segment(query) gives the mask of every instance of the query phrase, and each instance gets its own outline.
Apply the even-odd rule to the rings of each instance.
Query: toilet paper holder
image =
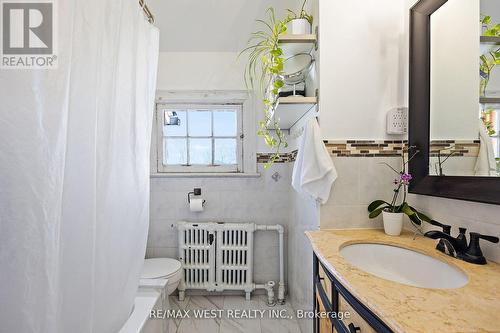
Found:
[[[201,188],[194,188],[192,192],[188,192],[187,199],[188,197],[188,203],[192,202],[191,201],[191,196],[197,197],[195,196],[201,196]],[[203,200],[202,203],[203,207],[205,204],[206,200]]]

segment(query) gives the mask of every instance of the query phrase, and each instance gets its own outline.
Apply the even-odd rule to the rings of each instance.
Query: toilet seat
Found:
[[[170,258],[152,258],[150,259],[145,259],[141,275],[141,278],[147,279],[168,278],[178,273],[181,269],[181,262],[177,260]]]

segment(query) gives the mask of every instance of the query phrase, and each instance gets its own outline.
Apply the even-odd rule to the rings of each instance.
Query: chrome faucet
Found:
[[[451,226],[443,224],[431,219],[430,224],[441,227],[444,231],[438,231],[434,230],[426,232],[423,236],[433,239],[439,239],[436,249],[446,254],[470,263],[483,265],[487,263],[480,248],[479,240],[483,239],[493,243],[499,243],[499,238],[494,236],[488,236],[473,232],[470,232],[470,241],[468,246],[465,233],[467,228],[459,228],[459,234],[456,238],[451,236]]]

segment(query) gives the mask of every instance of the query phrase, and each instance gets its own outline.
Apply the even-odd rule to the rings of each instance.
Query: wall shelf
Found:
[[[279,98],[279,104],[272,118],[273,119],[279,118],[279,127],[283,130],[288,130],[290,129],[301,120],[305,118],[309,113],[317,111],[318,98],[315,96],[311,97],[293,96]],[[315,50],[317,45],[317,34],[287,34],[280,37],[279,40],[280,47],[282,48],[284,57],[287,58],[297,54],[304,53],[308,54]],[[269,121],[267,126],[274,127],[270,123],[273,121]]]
[[[279,43],[282,49],[285,56],[286,57],[301,53],[309,53],[315,48],[317,41],[317,37],[315,34],[299,35],[290,34],[288,35],[284,35],[279,38]]]
[[[279,117],[279,125],[282,130],[288,130],[301,119],[310,111],[315,111],[317,103],[317,97],[310,97],[292,96],[287,97],[281,97],[280,102],[275,112],[274,117]]]
[[[500,45],[500,37],[488,36],[481,36],[480,39],[481,44],[487,44],[496,45]]]
[[[316,104],[317,102],[317,97],[313,96],[312,97],[294,96],[289,96],[287,97],[281,97],[280,96],[279,101],[281,105],[307,105]]]
[[[480,104],[500,104],[500,97],[480,97]]]

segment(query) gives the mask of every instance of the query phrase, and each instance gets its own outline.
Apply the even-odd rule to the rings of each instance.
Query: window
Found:
[[[157,116],[159,133],[158,152],[158,172],[242,172],[242,167],[242,104],[218,104],[198,105],[176,104],[168,105],[157,104]]]

